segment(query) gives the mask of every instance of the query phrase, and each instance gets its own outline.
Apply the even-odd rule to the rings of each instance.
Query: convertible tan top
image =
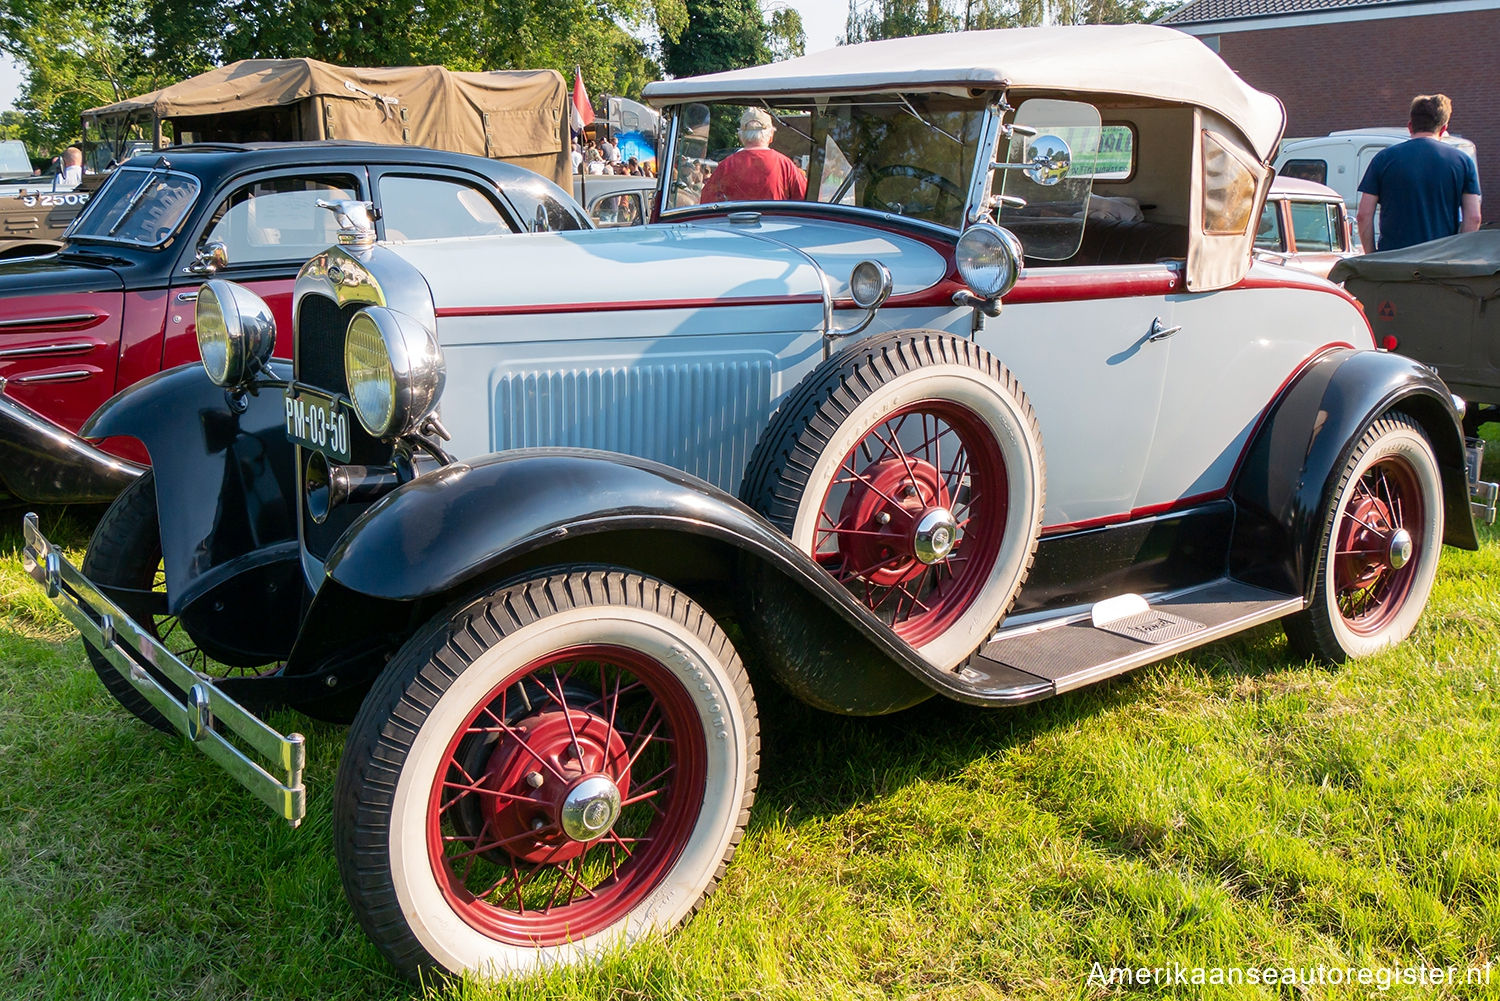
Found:
[[[1118,94],[1209,108],[1238,126],[1264,161],[1270,157],[1284,129],[1285,112],[1278,98],[1251,88],[1198,39],[1177,30],[1149,25],[1088,25],[1027,28],[906,37],[840,47],[781,62],[746,69],[653,83],[645,87],[645,99],[657,107],[687,101],[727,100],[749,96],[844,95],[878,92],[943,92],[962,96],[973,90],[1063,91],[1099,95]]]
[[[346,68],[310,59],[241,60],[156,91],[84,112],[83,123],[116,130],[132,124],[150,125],[160,145],[160,122],[174,120],[180,133],[211,141],[302,140],[335,139],[414,145],[482,155],[528,167],[564,185],[570,175],[566,83],[557,71],[454,72],[440,66]]]

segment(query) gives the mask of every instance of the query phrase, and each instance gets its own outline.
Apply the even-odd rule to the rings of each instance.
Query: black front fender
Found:
[[[359,517],[329,555],[321,585],[287,670],[313,670],[338,653],[337,628],[322,629],[320,622],[349,623],[359,607],[379,610],[380,620],[418,622],[475,589],[545,567],[582,563],[621,566],[657,576],[691,593],[700,584],[728,585],[737,595],[742,620],[769,661],[807,660],[807,646],[817,649],[815,678],[787,677],[796,693],[825,708],[852,713],[890,712],[922,700],[935,691],[971,702],[988,701],[954,674],[931,667],[810,558],[753,510],[703,481],[657,463],[616,454],[572,449],[536,449],[503,453],[444,468],[403,485]],[[778,586],[778,600],[748,593],[769,580]],[[798,650],[776,650],[777,643],[798,645]]]
[[[243,411],[231,405],[225,390],[213,384],[198,363],[162,371],[112,397],[88,420],[81,433],[84,438],[131,437],[141,441],[150,456],[156,484],[169,610],[176,614],[205,592],[246,569],[247,562],[295,560],[296,523],[295,518],[294,450],[285,435],[283,398],[279,389],[269,387],[242,397]],[[289,378],[289,363],[276,362],[274,377]]]
[[[1230,568],[1236,578],[1283,592],[1309,594],[1323,520],[1345,466],[1369,422],[1392,410],[1404,412],[1420,423],[1433,445],[1442,475],[1445,518],[1444,544],[1476,550],[1478,542],[1469,504],[1462,433],[1449,390],[1430,368],[1404,356],[1383,352],[1336,349],[1317,357],[1286,389],[1255,434],[1231,491],[1238,510]]]

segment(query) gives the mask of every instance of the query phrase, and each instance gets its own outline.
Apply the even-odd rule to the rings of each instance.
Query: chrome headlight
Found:
[[[878,307],[891,295],[893,280],[889,269],[878,261],[866,260],[857,264],[852,271],[849,283],[851,297],[858,307],[867,309]]]
[[[204,284],[199,290],[195,311],[195,329],[202,362],[211,381],[220,386],[229,387],[239,386],[262,369],[271,356],[275,341],[275,325],[270,308],[264,301],[244,287],[230,281],[215,279]]]
[[[376,438],[396,437],[414,430],[432,413],[445,381],[444,359],[434,334],[415,319],[384,307],[371,305],[355,314],[346,332],[344,365],[349,394],[361,425]]]
[[[1020,276],[1023,250],[1019,240],[1010,231],[989,223],[978,223],[965,230],[958,240],[956,251],[956,263],[961,278],[976,295],[986,299],[997,299],[1010,291]]]

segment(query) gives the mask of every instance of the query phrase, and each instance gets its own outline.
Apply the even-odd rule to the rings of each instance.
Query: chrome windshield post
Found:
[[[1004,116],[1013,109],[1006,98],[1004,91],[987,104],[964,211],[964,226],[990,218],[993,206],[991,196],[995,160],[1000,139],[1007,133]]]

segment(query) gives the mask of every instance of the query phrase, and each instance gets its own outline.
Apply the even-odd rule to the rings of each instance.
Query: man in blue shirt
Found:
[[[1357,189],[1362,193],[1356,216],[1364,252],[1375,251],[1374,218],[1377,204],[1380,210],[1379,250],[1392,250],[1479,229],[1481,221],[1481,199],[1476,165],[1470,157],[1442,141],[1451,113],[1451,100],[1444,94],[1416,96],[1410,107],[1409,140],[1384,149],[1373,158]]]

